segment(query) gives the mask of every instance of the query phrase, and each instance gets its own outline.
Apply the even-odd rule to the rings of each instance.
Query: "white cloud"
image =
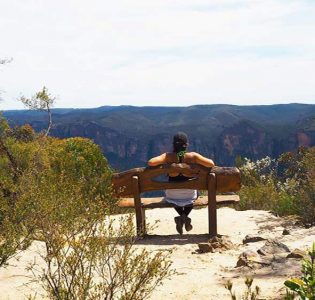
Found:
[[[232,103],[239,104],[299,102],[315,103],[315,85],[311,83],[315,75],[315,22],[313,18],[315,11],[315,3],[310,1],[292,0],[253,0],[249,1],[217,0],[159,0],[73,1],[0,0],[0,34],[1,40],[0,57],[14,57],[14,62],[0,68],[0,78],[3,101],[0,105],[3,109],[21,107],[15,100],[20,94],[31,95],[44,85],[59,96],[58,107],[93,107],[107,104],[156,105],[189,105],[201,103]]]

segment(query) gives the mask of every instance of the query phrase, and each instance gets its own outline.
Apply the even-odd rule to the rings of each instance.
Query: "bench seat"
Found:
[[[141,206],[146,209],[160,208],[164,208],[175,207],[175,205],[167,202],[164,199],[164,197],[156,197],[154,198],[141,198]],[[235,194],[231,195],[217,195],[216,198],[216,202],[217,206],[235,204],[237,204],[240,200],[239,196]],[[123,198],[118,202],[118,206],[122,208],[135,208],[134,202],[134,198]],[[197,200],[194,202],[193,207],[203,206],[207,206],[208,204],[208,197],[206,196],[199,196]]]

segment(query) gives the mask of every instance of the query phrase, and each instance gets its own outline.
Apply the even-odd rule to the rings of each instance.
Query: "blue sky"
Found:
[[[23,108],[16,99],[21,95],[30,96],[45,86],[57,97],[56,107],[95,107],[105,105],[148,105],[160,106],[226,103],[248,105],[298,102],[305,103],[315,103],[315,1],[311,0],[252,0],[248,1],[230,0],[160,0],[70,1],[0,0],[0,58],[14,58],[11,63],[0,67],[1,109]]]

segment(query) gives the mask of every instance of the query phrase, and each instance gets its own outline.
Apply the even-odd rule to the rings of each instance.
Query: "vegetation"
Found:
[[[304,300],[311,299],[315,299],[315,244],[314,242],[312,248],[309,252],[309,259],[304,259],[302,266],[302,274],[303,274],[301,278],[295,278],[285,281],[284,285],[292,291],[300,297],[298,298]],[[294,295],[291,294],[291,299],[295,299]]]
[[[299,148],[296,153],[290,152],[282,154],[277,160],[267,157],[263,159],[253,162],[247,159],[237,161],[242,174],[242,188],[240,192],[240,209],[259,209],[270,210],[280,215],[290,215],[295,214],[301,216],[305,223],[315,223],[315,147],[311,148]]]
[[[242,296],[238,299],[247,300],[256,300],[260,294],[260,289],[257,285],[253,290],[252,287],[253,279],[248,277],[247,277],[244,282],[246,286],[246,289]],[[231,300],[237,300],[237,297],[234,291],[233,290],[233,283],[230,281],[229,281],[225,284],[225,288],[228,289],[230,294]]]
[[[51,96],[48,92],[48,89],[44,86],[43,89],[30,98],[22,97],[20,99],[21,102],[28,108],[32,110],[45,111],[47,112],[48,116],[48,125],[47,129],[44,136],[48,136],[51,128],[52,126],[52,113],[51,109],[54,103],[56,98]]]
[[[34,240],[39,240],[43,248],[39,255],[43,261],[31,265],[29,270],[33,272],[35,282],[39,282],[43,289],[43,293],[51,299],[143,299],[151,293],[155,286],[171,275],[169,253],[159,252],[151,253],[145,250],[141,251],[134,249],[134,230],[130,218],[121,221],[118,227],[112,221],[110,215],[115,202],[111,194],[111,170],[99,147],[88,139],[80,138],[58,139],[36,134],[29,125],[11,128],[3,117],[0,121],[0,266],[6,266],[12,257],[29,247]]]

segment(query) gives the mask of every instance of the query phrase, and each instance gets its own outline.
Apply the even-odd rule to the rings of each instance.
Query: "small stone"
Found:
[[[202,254],[203,253],[213,252],[213,247],[208,243],[200,243],[198,244],[199,250]]]
[[[247,266],[248,262],[244,257],[239,257],[237,262],[236,264],[237,269],[238,267]]]
[[[290,231],[288,229],[284,229],[282,233],[282,235],[290,235]]]
[[[297,249],[293,250],[289,255],[288,253],[287,258],[294,258],[301,259],[305,257],[306,253],[303,251],[299,249]]]
[[[243,240],[243,244],[252,243],[261,241],[266,240],[266,239],[260,236],[248,235],[247,234]]]

